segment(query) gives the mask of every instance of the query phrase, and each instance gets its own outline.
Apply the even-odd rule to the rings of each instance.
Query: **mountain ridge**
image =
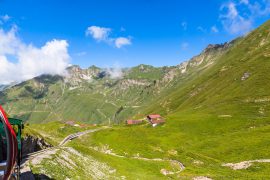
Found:
[[[42,75],[27,81],[22,82],[6,89],[1,93],[5,95],[1,99],[0,103],[6,106],[8,112],[12,115],[25,120],[30,120],[30,122],[45,122],[53,120],[66,121],[73,119],[84,122],[93,123],[113,122],[118,123],[137,114],[143,113],[144,109],[159,96],[174,88],[175,85],[180,83],[184,80],[190,78],[199,71],[203,71],[213,65],[216,59],[233,45],[234,41],[221,44],[210,44],[198,55],[193,57],[189,61],[183,62],[175,66],[170,66],[156,67],[149,65],[141,64],[137,66],[129,68],[101,68],[93,65],[84,69],[77,65],[73,65],[67,68],[68,76],[50,75]],[[75,116],[72,112],[67,113],[63,106],[69,106],[64,102],[72,104],[76,96],[81,96],[84,102],[84,107],[90,106],[88,115]],[[115,121],[115,113],[122,108],[124,109],[118,116]],[[77,104],[75,108],[79,115],[79,108]],[[52,99],[56,99],[58,105],[54,104],[56,102]],[[19,101],[25,101],[24,105]],[[73,110],[69,107],[69,111]],[[99,99],[94,98],[99,96]]]
[[[5,109],[12,115],[19,115],[30,123],[29,128],[43,134],[46,139],[56,140],[69,130],[77,130],[82,127],[70,125],[66,120],[80,121],[79,124],[94,124],[109,125],[110,128],[84,136],[66,144],[74,153],[60,152],[50,158],[46,158],[36,167],[32,168],[35,173],[45,172],[50,177],[58,179],[64,179],[72,177],[90,177],[88,169],[90,161],[83,161],[77,157],[86,157],[96,164],[102,162],[107,164],[117,177],[124,177],[128,179],[261,179],[268,179],[270,168],[269,160],[270,118],[270,21],[243,37],[222,45],[210,45],[201,53],[190,60],[177,66],[156,68],[149,66],[139,65],[132,70],[122,74],[122,78],[110,78],[107,73],[99,75],[100,71],[96,68],[92,71],[75,69],[72,76],[65,78],[45,76],[31,80],[2,92],[0,101],[5,103]],[[136,125],[125,125],[124,120],[129,119],[142,119],[150,113],[160,114],[164,118],[165,123],[154,127],[147,122]],[[63,155],[73,160],[62,164]],[[184,167],[179,170],[179,162]],[[90,76],[95,78],[89,82]],[[105,175],[110,175],[106,169]]]

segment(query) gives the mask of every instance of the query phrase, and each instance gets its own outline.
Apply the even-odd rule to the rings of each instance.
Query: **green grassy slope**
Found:
[[[171,100],[167,98],[167,95],[178,90],[178,87],[183,85],[197,77],[198,74],[202,74],[214,65],[219,57],[226,52],[233,43],[222,45],[210,45],[199,55],[193,58],[189,61],[176,66],[168,67],[155,67],[147,65],[141,65],[128,69],[122,69],[124,75],[120,78],[112,79],[108,71],[91,65],[88,69],[82,69],[78,66],[72,66],[68,68],[69,74],[67,77],[44,75],[22,83],[7,89],[1,91],[0,102],[10,115],[27,121],[30,123],[43,123],[51,121],[63,121],[74,120],[87,123],[110,124],[119,124],[129,118],[142,118],[146,109],[164,97],[166,103]],[[169,112],[170,108],[162,106],[163,114]]]
[[[259,159],[270,159],[269,146],[270,132],[269,103],[270,88],[269,81],[270,57],[269,53],[270,43],[270,22],[267,22],[259,28],[238,41],[210,67],[201,71],[196,71],[197,77],[184,82],[179,83],[179,86],[163,97],[156,103],[150,106],[145,110],[145,114],[150,113],[158,113],[160,112],[166,116],[167,121],[165,125],[154,128],[149,126],[119,127],[113,129],[95,133],[88,140],[92,146],[101,146],[108,145],[116,154],[132,156],[137,153],[144,157],[153,158],[161,157],[180,160],[186,166],[185,170],[179,174],[179,178],[190,178],[198,176],[206,176],[215,179],[269,179],[270,163],[254,163],[250,168],[239,170],[233,170],[227,167],[222,166],[223,163],[236,162]]]
[[[113,79],[106,77],[92,77],[91,81],[76,78],[69,80],[56,76],[44,75],[22,83],[17,85],[2,92],[1,93],[0,103],[4,105],[4,107],[10,115],[27,121],[31,123],[42,123],[52,121],[63,121],[74,120],[86,123],[96,123],[101,124],[118,123],[136,113],[138,108],[145,106],[154,97],[155,93],[150,94],[155,90],[155,79],[158,81],[162,77],[158,76],[154,77],[146,77],[138,79],[129,77],[128,76],[133,76],[131,71],[126,76],[120,79]],[[161,71],[159,68],[153,68],[155,73]]]
[[[149,65],[145,65],[141,64],[128,70],[128,74],[127,74],[126,78],[137,79],[146,79],[157,80],[163,77],[165,72],[165,68],[157,68]]]
[[[96,126],[86,125],[85,124],[81,127],[79,126],[75,126],[56,121],[52,121],[54,122],[50,122],[41,124],[26,124],[24,129],[23,130],[23,137],[28,135],[44,139],[44,141],[54,146],[58,146],[61,141],[66,137],[71,134],[84,131],[91,129],[97,128]]]
[[[216,64],[203,73],[198,73],[198,77],[184,84],[183,84],[169,95],[164,97],[160,104],[169,99],[171,100],[166,106],[174,111],[180,111],[183,109],[196,109],[196,111],[209,111],[218,114],[237,114],[253,116],[267,116],[269,112],[269,108],[268,104],[270,91],[269,90],[270,86],[268,82],[270,80],[269,75],[270,62],[269,59],[269,50],[270,46],[269,37],[269,30],[270,22],[268,22],[233,45],[232,48],[218,59]],[[155,103],[153,106],[149,108],[149,111],[159,108]],[[261,108],[261,114],[259,111]]]
[[[270,120],[269,116],[270,108],[270,73],[270,20],[246,36],[226,45],[210,47],[187,63],[178,66],[165,68],[154,68],[150,66],[139,66],[132,69],[121,79],[112,79],[96,76],[96,80],[89,82],[84,81],[79,83],[75,81],[69,84],[60,79],[53,79],[40,84],[32,80],[3,92],[1,100],[5,102],[6,109],[13,114],[20,112],[20,116],[27,116],[30,122],[44,122],[56,119],[60,121],[71,120],[77,120],[92,123],[106,123],[110,121],[120,125],[79,138],[67,145],[86,156],[86,164],[82,164],[81,169],[87,168],[87,163],[96,161],[106,164],[104,171],[113,168],[112,178],[124,176],[130,179],[142,179],[169,178],[161,174],[162,168],[172,171],[175,167],[167,161],[176,160],[184,164],[186,170],[173,174],[170,178],[189,179],[199,176],[204,176],[216,179],[269,179],[270,163],[255,163],[246,169],[236,170],[221,166],[225,163],[235,163],[243,161],[261,159],[270,159]],[[160,113],[167,119],[165,124],[154,128],[146,124],[135,126],[129,126],[121,125],[121,120],[131,117],[141,117],[149,113]],[[63,172],[67,178],[78,174],[78,177],[88,177],[87,171],[68,171],[68,165],[65,169],[55,168],[50,160],[45,160],[42,165],[53,172],[52,177],[63,178],[59,172]],[[158,158],[163,160],[155,162],[139,159],[137,157],[152,159]],[[52,136],[62,136],[56,132]],[[54,158],[56,159],[62,154],[56,154]],[[79,163],[72,154],[75,163]],[[54,166],[59,167],[59,163]]]

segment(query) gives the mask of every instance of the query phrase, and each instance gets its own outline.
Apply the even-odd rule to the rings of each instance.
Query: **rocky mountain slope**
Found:
[[[58,76],[43,75],[16,85],[6,89],[1,92],[0,103],[3,105],[10,115],[35,123],[54,121],[66,121],[70,120],[81,121],[87,123],[102,123],[106,124],[119,123],[126,119],[142,113],[146,107],[160,99],[160,97],[173,91],[177,85],[196,77],[198,72],[203,72],[214,64],[216,59],[227,51],[227,50],[234,43],[226,43],[219,45],[209,45],[200,55],[196,56],[189,61],[181,63],[180,65],[169,67],[161,67],[157,68],[152,66],[142,64],[132,68],[116,69],[104,69],[93,66],[86,69],[82,69],[78,66],[72,66],[67,69],[68,75],[64,77]]]

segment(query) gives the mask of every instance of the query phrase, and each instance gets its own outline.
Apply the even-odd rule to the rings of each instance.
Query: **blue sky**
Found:
[[[157,66],[172,65],[176,65],[184,61],[201,52],[209,43],[222,43],[233,39],[238,36],[243,35],[255,28],[264,22],[269,18],[270,10],[270,2],[267,0],[256,1],[248,0],[234,1],[214,0],[203,1],[191,0],[187,1],[173,0],[91,0],[67,0],[63,1],[57,0],[25,0],[21,1],[15,0],[0,0],[0,14],[1,16],[0,27],[5,33],[9,32],[12,28],[16,27],[16,38],[26,45],[30,44],[38,48],[40,48],[53,39],[62,40],[66,40],[68,47],[68,52],[71,64],[77,64],[85,68],[93,64],[102,67],[114,66],[116,64],[126,67],[134,66],[142,63]],[[8,61],[15,63],[17,55],[6,53]]]

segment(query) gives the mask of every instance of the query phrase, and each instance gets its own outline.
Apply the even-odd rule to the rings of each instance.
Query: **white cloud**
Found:
[[[211,32],[216,33],[220,32],[219,31],[218,29],[215,25],[211,27]]]
[[[91,26],[87,28],[86,32],[86,36],[92,35],[91,36],[98,41],[107,40],[109,35],[111,31],[111,29],[109,28],[95,26]]]
[[[0,19],[4,21],[5,22],[9,20],[10,20],[11,17],[8,15],[6,14],[2,16],[1,15]]]
[[[23,51],[19,52],[18,57],[19,61],[18,65],[21,70],[21,76],[23,80],[33,78],[33,77],[41,75],[41,74],[64,75],[66,71],[65,71],[68,66],[70,57],[69,56],[67,51],[68,43],[64,40],[53,40],[49,42],[48,42],[42,47],[40,49],[32,46],[27,46]]]
[[[118,48],[120,48],[126,45],[131,45],[132,44],[130,38],[121,37],[117,37],[119,38],[116,38],[114,42],[115,42],[115,46]]]
[[[64,40],[53,40],[48,42],[40,48],[38,48],[32,45],[28,45],[24,43],[17,37],[16,33],[16,29],[12,28],[12,29],[6,32],[2,29],[0,29],[0,63],[1,67],[0,76],[0,84],[6,84],[14,82],[19,82],[30,79],[37,76],[44,74],[59,75],[66,75],[66,68],[68,67],[70,59],[67,48],[68,48],[68,43]],[[12,57],[12,60],[8,59]]]
[[[233,19],[233,18],[237,18],[238,14],[238,11],[237,11],[235,3],[231,2],[227,5],[228,11],[227,17]]]
[[[270,0],[254,1],[253,3],[248,0],[241,0],[239,1],[231,1],[222,5],[220,11],[221,9],[221,13],[220,18],[222,23],[225,30],[231,34],[242,35],[247,33],[253,29],[255,20],[260,17],[266,16],[270,14]]]
[[[92,36],[95,40],[100,41],[102,41],[110,45],[114,45],[115,47],[120,48],[126,45],[132,45],[131,38],[123,37],[115,37],[117,38],[110,37],[110,34],[112,30],[111,28],[108,28],[96,26],[91,26],[87,28],[86,32],[86,36]],[[122,26],[120,31],[125,31],[125,30]]]
[[[106,69],[106,73],[109,74],[110,78],[115,79],[119,79],[123,77],[123,70],[119,64],[117,63],[115,64],[114,64],[113,68],[108,68]]]
[[[6,32],[2,29],[0,29],[0,55],[9,54],[9,55],[14,54],[15,54],[17,50],[22,48],[22,44],[18,37],[16,37],[17,27],[18,26],[14,26],[7,32]]]
[[[270,0],[263,0],[262,3],[256,2],[255,1],[252,5],[251,3],[247,4],[248,8],[250,11],[252,16],[255,17],[262,16],[266,16],[270,14]]]
[[[230,2],[226,4],[224,4],[221,8],[221,10],[225,10],[225,14],[223,14],[220,16],[224,29],[231,34],[241,34],[239,35],[245,34],[251,30],[252,28],[253,23],[251,18],[245,18],[239,14],[239,12],[236,7],[238,5],[234,4],[236,3]]]

